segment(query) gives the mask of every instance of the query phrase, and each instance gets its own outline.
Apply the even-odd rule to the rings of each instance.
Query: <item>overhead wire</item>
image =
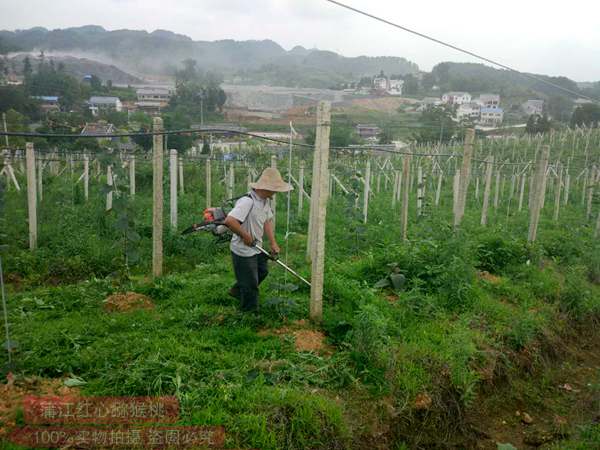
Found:
[[[512,67],[489,58],[483,56],[469,50],[464,49],[455,45],[425,34],[375,15],[335,0],[324,0],[348,10],[402,30],[441,45],[463,53],[478,59],[510,71],[524,77],[547,85],[553,87],[566,93],[598,103],[598,100],[539,77],[535,75],[522,72]]]

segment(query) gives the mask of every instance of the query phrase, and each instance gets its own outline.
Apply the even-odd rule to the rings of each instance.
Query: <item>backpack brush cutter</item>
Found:
[[[194,232],[203,231],[209,231],[216,237],[223,240],[227,239],[230,230],[224,223],[225,219],[227,215],[222,207],[212,207],[204,210],[203,215],[204,222],[194,224],[182,231],[182,235],[190,234]],[[311,283],[288,266],[286,264],[279,260],[277,254],[271,254],[259,245],[258,245],[256,239],[252,246],[254,247],[271,260],[275,262],[298,279],[311,288]]]

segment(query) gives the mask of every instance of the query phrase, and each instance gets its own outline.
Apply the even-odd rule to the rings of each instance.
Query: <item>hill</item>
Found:
[[[490,67],[483,64],[446,62],[442,62],[434,67],[431,73],[427,78],[427,83],[439,86],[442,91],[467,91],[472,93],[495,92],[506,98],[522,98],[536,96],[546,99],[558,95],[574,98],[577,96],[567,94],[563,91],[536,80],[511,71]],[[594,84],[582,85],[566,77],[554,77],[538,74],[527,74],[583,95],[593,95],[593,92],[588,92]]]
[[[345,57],[336,53],[314,49],[308,50],[298,46],[288,52],[273,40],[236,41],[232,40],[206,41],[195,41],[186,36],[163,30],[157,30],[150,33],[138,30],[118,30],[110,31],[98,26],[90,25],[81,27],[51,30],[39,27],[26,30],[0,31],[0,51],[46,51],[68,53],[114,64],[127,71],[138,74],[159,75],[170,75],[185,59],[192,58],[200,62],[202,69],[220,71],[230,78],[239,78],[248,83],[259,83],[276,79],[279,85],[306,87],[328,87],[336,81],[352,80],[384,71],[396,74],[416,73],[419,66],[401,57]]]
[[[86,75],[94,74],[104,82],[110,81],[114,84],[126,85],[143,83],[143,81],[139,78],[126,72],[111,64],[106,64],[87,58],[80,58],[72,56],[49,55],[44,58],[46,62],[53,62],[56,66],[62,64],[66,73],[80,80]],[[29,53],[20,53],[9,58],[9,63],[20,73],[22,70],[23,61]],[[37,54],[29,55],[35,65],[36,59],[39,59]]]

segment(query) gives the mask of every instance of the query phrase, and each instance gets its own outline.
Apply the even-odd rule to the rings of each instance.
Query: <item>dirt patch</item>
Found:
[[[127,292],[125,293],[114,294],[104,299],[104,310],[108,312],[126,312],[143,309],[149,310],[154,309],[154,305],[151,299],[145,295],[133,292]]]
[[[257,335],[264,336],[293,336],[295,344],[296,351],[301,352],[315,352],[323,354],[333,354],[333,349],[325,343],[326,337],[321,331],[310,328],[310,323],[303,319],[293,322],[288,326],[280,327],[282,328],[260,330]]]
[[[477,274],[479,278],[488,282],[492,284],[499,284],[502,280],[502,278],[498,276],[492,274],[486,271],[482,271]]]
[[[294,332],[295,344],[296,351],[308,352],[312,351],[317,352],[322,352],[325,348],[325,336],[322,332],[313,330],[298,330]]]
[[[63,380],[59,379],[46,379],[35,377],[30,377],[21,379],[17,379],[9,372],[6,380],[6,384],[0,384],[0,442],[10,433],[15,426],[18,411],[22,408],[23,402],[23,398],[28,395],[45,396],[78,396],[79,392],[79,388],[70,388],[64,385]]]

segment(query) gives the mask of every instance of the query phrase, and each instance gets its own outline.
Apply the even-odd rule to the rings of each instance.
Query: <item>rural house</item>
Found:
[[[87,102],[91,111],[93,115],[98,115],[102,111],[107,111],[114,110],[112,111],[122,112],[122,103],[118,97],[110,97],[92,96]]]
[[[449,92],[442,95],[442,102],[446,104],[453,105],[460,105],[464,103],[470,103],[472,100],[471,94],[467,92]]]
[[[500,96],[496,94],[481,94],[477,100],[477,103],[483,108],[499,108],[500,106]]]
[[[381,133],[381,129],[377,126],[373,124],[356,124],[356,130],[360,137],[364,139],[375,138]]]
[[[460,104],[456,112],[456,117],[459,121],[462,120],[472,120],[474,121],[479,119],[481,111],[481,107],[479,103],[475,102],[468,103]]]
[[[482,108],[480,116],[480,124],[484,125],[493,126],[498,126],[502,123],[503,119],[503,112],[502,108]]]

